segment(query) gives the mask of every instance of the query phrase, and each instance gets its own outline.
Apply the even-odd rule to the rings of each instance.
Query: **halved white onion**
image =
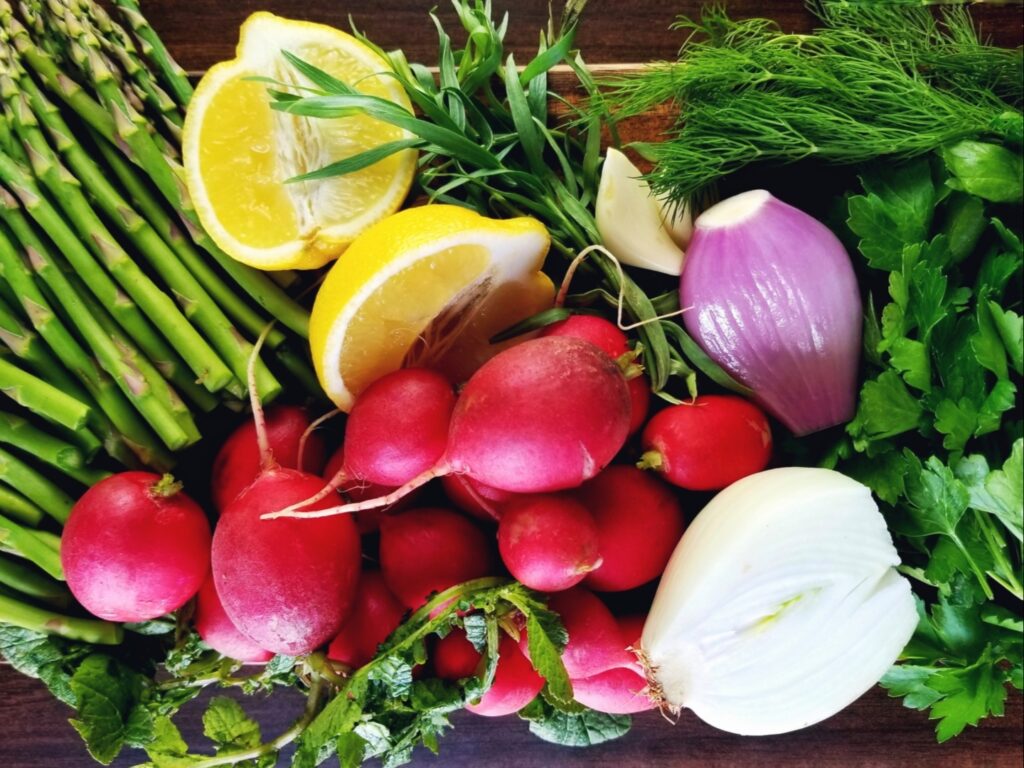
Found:
[[[751,735],[783,733],[812,725],[838,712],[874,685],[894,662],[914,631],[918,619],[909,582],[895,571],[899,559],[886,525],[867,487],[835,471],[813,468],[784,468],[762,472],[740,480],[717,495],[696,518],[679,543],[667,567],[644,628],[642,645],[654,689],[671,709],[689,708],[711,725],[730,732]]]

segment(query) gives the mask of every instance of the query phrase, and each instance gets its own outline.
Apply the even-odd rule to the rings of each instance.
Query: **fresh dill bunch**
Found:
[[[980,138],[1019,144],[1024,122],[1016,102],[1004,99],[1006,74],[988,73],[986,61],[1020,74],[1020,56],[985,53],[965,15],[949,14],[942,25],[922,22],[921,9],[898,6],[861,12],[861,5],[823,3],[823,18],[836,24],[809,35],[785,34],[769,19],[732,20],[719,6],[706,9],[699,21],[681,17],[673,27],[686,33],[678,61],[653,65],[641,73],[606,80],[602,97],[592,100],[588,111],[613,121],[642,113],[668,100],[679,109],[678,121],[665,142],[637,146],[656,166],[648,178],[655,192],[677,203],[694,197],[717,180],[757,161],[784,164],[815,157],[836,164],[855,164],[885,156],[895,159],[916,156],[962,138]]]

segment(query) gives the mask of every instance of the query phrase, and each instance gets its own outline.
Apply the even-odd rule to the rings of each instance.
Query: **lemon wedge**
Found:
[[[437,368],[459,383],[504,346],[489,344],[488,339],[499,331],[552,305],[555,287],[541,269],[551,241],[545,226],[531,218],[495,220],[453,205],[430,205],[401,211],[376,224],[360,235],[332,266],[318,292],[311,315],[310,340],[313,360],[323,388],[340,409],[348,411],[357,395],[379,377],[406,365],[423,365]]]
[[[322,180],[285,184],[286,180],[388,142],[409,138],[407,132],[370,117],[356,115],[338,119],[306,118],[272,110],[266,83],[251,80],[257,76],[300,86],[311,85],[281,54],[286,50],[366,94],[387,98],[413,111],[403,89],[387,73],[390,64],[355,38],[329,26],[287,19],[259,11],[242,24],[236,58],[213,66],[198,85],[187,114],[183,134],[183,157],[187,185],[202,224],[220,247],[238,261],[265,270],[316,268],[334,259],[361,231],[401,207],[415,173],[415,150],[404,150],[357,172]]]

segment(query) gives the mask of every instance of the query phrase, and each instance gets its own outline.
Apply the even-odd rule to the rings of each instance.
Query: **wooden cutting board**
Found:
[[[454,717],[455,729],[441,744],[440,758],[418,752],[414,765],[516,768],[539,766],[641,768],[741,766],[745,768],[887,766],[931,768],[963,766],[1020,768],[1024,761],[1024,709],[1021,696],[1011,692],[1005,717],[990,719],[950,743],[936,746],[931,725],[924,714],[907,710],[876,688],[839,715],[806,731],[769,738],[742,738],[716,731],[687,713],[672,725],[653,712],[637,717],[627,738],[583,751],[546,745],[529,734],[526,724],[514,718],[493,720],[464,713]],[[252,12],[261,10],[328,23],[348,30],[348,16],[382,48],[404,48],[410,60],[432,63],[436,60],[435,33],[426,14],[436,0],[379,0],[371,2],[328,0],[143,0],[147,15],[180,63],[196,74],[220,60],[232,57],[239,24]],[[0,664],[0,768],[83,768],[94,765],[67,719],[71,711],[52,698],[42,685]],[[668,29],[676,14],[694,14],[702,4],[693,0],[590,0],[577,41],[588,63],[605,68],[630,69],[645,61],[674,58],[681,37]],[[535,50],[538,30],[547,22],[548,0],[494,0],[496,11],[510,11],[509,47],[522,62]],[[971,9],[984,34],[1003,46],[1021,44],[1023,11],[1018,3],[985,3]],[[769,15],[791,32],[809,31],[813,23],[801,0],[734,0],[727,5],[733,16]],[[286,729],[301,709],[301,699],[285,692],[274,697],[245,698],[246,708],[261,721],[266,738]],[[629,139],[655,140],[666,125],[665,113],[631,124]],[[179,716],[188,742],[201,745],[201,705],[192,705]],[[450,30],[456,22],[448,4],[441,1],[437,12]],[[126,752],[114,765],[127,766],[140,761]]]

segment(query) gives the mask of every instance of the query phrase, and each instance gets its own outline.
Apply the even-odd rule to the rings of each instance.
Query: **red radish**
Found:
[[[214,506],[221,511],[237,497],[259,474],[261,461],[255,423],[247,422],[232,433],[219,450],[213,464],[211,490]],[[266,411],[266,429],[270,448],[279,466],[298,469],[299,447],[303,435],[310,423],[306,413],[302,408],[286,405],[275,405]],[[315,474],[323,467],[324,449],[320,436],[314,432],[307,437],[303,458],[303,471]]]
[[[631,418],[629,432],[631,436],[638,432],[645,424],[649,412],[651,396],[650,383],[646,376],[642,375],[629,379],[627,383],[631,400]]]
[[[646,614],[633,614],[626,616],[617,616],[616,619],[620,629],[621,635],[627,649],[640,649],[640,640],[646,619]]]
[[[499,656],[494,679],[491,686],[478,702],[467,705],[466,709],[478,715],[496,717],[515,713],[531,702],[540,692],[544,684],[544,679],[536,672],[510,636],[503,635],[499,643]]]
[[[141,622],[156,618],[181,607],[199,590],[209,570],[211,530],[205,514],[169,475],[132,471],[113,475],[92,486],[73,506],[61,540],[61,561],[67,583],[75,597],[90,613],[106,620],[124,622]]]
[[[504,507],[497,535],[500,554],[504,563],[514,577],[529,588],[546,592],[560,591],[572,587],[601,565],[598,528],[593,517],[584,506],[566,494],[544,494],[519,497]]]
[[[629,351],[627,336],[616,324],[596,315],[574,314],[563,320],[546,326],[540,332],[540,337],[565,336],[586,340],[598,347],[611,357],[617,358]]]
[[[394,486],[380,486],[366,481],[352,480],[347,480],[337,488],[344,496],[353,501],[359,501],[375,498],[394,490]],[[388,511],[398,509],[411,501],[413,494],[390,507],[367,510],[354,515],[359,532],[363,535],[376,532],[379,528],[380,516]],[[344,444],[333,453],[324,470],[324,477],[328,482],[339,474],[345,465]]]
[[[415,609],[421,606],[431,593],[439,592],[460,583],[493,574],[494,566],[490,546],[483,532],[465,517],[445,509],[425,508],[385,516],[381,521],[380,560],[383,578],[389,588],[406,607]]]
[[[647,680],[636,670],[640,668],[622,667],[608,670],[588,678],[572,680],[574,698],[581,704],[597,711],[613,714],[632,714],[652,709],[657,705],[647,694]]]
[[[583,339],[596,345],[616,361],[631,352],[626,334],[615,324],[602,317],[591,315],[575,314],[566,319],[547,326],[540,332],[540,337],[555,336],[565,336]],[[629,378],[627,383],[631,401],[631,418],[629,430],[631,436],[643,426],[649,409],[650,397],[650,383],[637,366],[636,375]]]
[[[317,493],[323,485],[322,479],[290,469],[274,468],[263,472],[223,513],[213,536],[212,565],[216,588],[228,615],[237,628],[267,650],[290,655],[307,654],[335,636],[348,614],[357,588],[361,557],[359,536],[354,522],[347,515],[309,521],[286,519],[268,521],[259,519],[263,513],[276,510]]]
[[[205,643],[218,652],[230,658],[249,663],[263,663],[269,661],[275,654],[262,648],[238,630],[227,615],[217,594],[212,573],[204,583],[198,594],[193,620],[196,630]]]
[[[346,463],[349,476],[384,486],[397,487],[431,469],[441,460],[447,445],[449,424],[455,403],[455,396],[450,382],[439,373],[423,368],[406,368],[387,374],[373,383],[359,396],[349,415],[345,433]]]
[[[327,657],[355,668],[365,665],[376,655],[377,649],[400,624],[406,609],[387,587],[379,571],[367,571],[362,574],[350,615],[328,647]]]
[[[444,680],[455,681],[476,675],[481,671],[482,654],[478,652],[468,639],[464,630],[456,627],[443,638],[438,639],[433,648],[431,659],[436,677]]]
[[[742,398],[730,395],[708,395],[695,398],[694,403],[671,406],[661,411],[650,420],[642,435],[644,454],[639,466],[655,470],[671,483],[688,490],[719,490],[746,476],[759,472],[767,466],[772,453],[772,439],[768,419],[757,406]]]
[[[576,487],[606,466],[626,442],[630,417],[630,401],[625,379],[617,364],[591,343],[566,336],[532,339],[506,349],[488,361],[471,377],[460,394],[451,420],[446,455],[437,465],[392,493],[373,500],[342,505],[320,512],[303,512],[296,509],[282,509],[268,516],[323,516],[387,506],[434,478],[461,472],[486,485],[514,492],[537,493]]]
[[[348,484],[370,484],[394,489],[431,470],[442,458],[446,447],[450,420],[455,398],[450,382],[439,373],[423,368],[405,368],[387,374],[370,385],[355,402],[346,424],[343,453],[344,459],[319,492],[306,500],[301,500],[282,511],[308,510],[321,499],[332,498],[334,491]],[[367,520],[369,528],[376,521]]]
[[[487,486],[465,475],[450,474],[443,477],[441,482],[448,499],[460,509],[480,519],[492,522],[500,519],[502,505],[511,499],[515,498],[517,494]]]
[[[570,639],[561,657],[570,679],[586,678],[617,667],[629,666],[635,663],[635,657],[625,649],[620,628],[613,615],[597,596],[582,587],[575,588],[552,595],[548,604],[549,608],[559,614]],[[528,653],[528,642],[524,632],[519,646],[524,653]]]
[[[598,546],[603,562],[586,576],[585,585],[591,589],[601,591],[622,591],[634,588],[660,577],[684,530],[683,514],[674,489],[647,473],[632,466],[617,465],[609,467],[574,493],[594,518],[598,535]]]

